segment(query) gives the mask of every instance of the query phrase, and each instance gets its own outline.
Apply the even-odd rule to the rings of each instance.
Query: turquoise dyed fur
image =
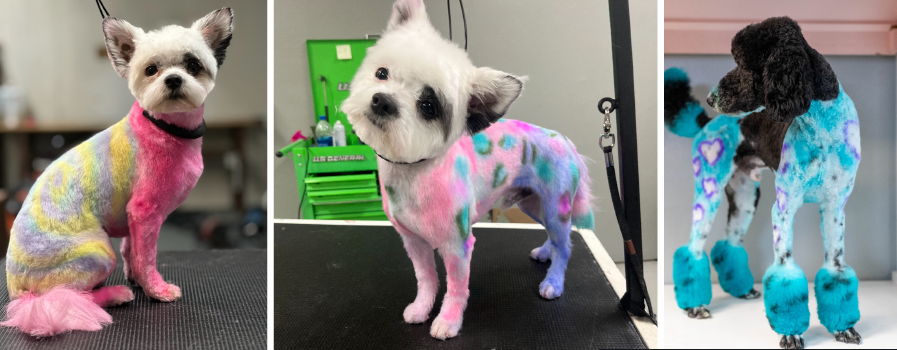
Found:
[[[744,246],[737,247],[730,245],[728,241],[723,240],[716,243],[711,252],[711,259],[715,269],[719,276],[719,281],[723,290],[732,295],[738,297],[744,296],[750,292],[754,283],[753,277],[748,266],[748,256]]]
[[[801,335],[808,329],[810,317],[808,302],[808,284],[804,274],[798,265],[789,261],[785,265],[775,264],[769,267],[763,278],[764,290],[764,299],[767,317],[770,325],[776,333],[783,335]]]
[[[694,258],[687,246],[682,246],[675,252],[673,264],[674,264],[674,278],[676,298],[678,306],[682,309],[686,309],[707,305],[711,302],[712,294],[710,280],[710,273],[709,260],[705,252],[699,259]]]
[[[815,278],[815,288],[817,303],[817,310],[820,321],[830,333],[844,331],[854,326],[860,318],[857,293],[858,289],[858,281],[854,270],[846,266],[842,271],[838,272],[825,268],[820,269]]]

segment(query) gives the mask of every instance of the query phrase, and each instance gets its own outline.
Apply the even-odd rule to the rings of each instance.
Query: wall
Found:
[[[854,189],[846,208],[847,233],[845,239],[847,263],[854,268],[860,279],[888,279],[895,266],[895,190],[895,115],[897,107],[895,81],[895,56],[826,56],[844,89],[852,99],[859,114],[861,126],[863,158],[858,171]],[[692,139],[685,139],[664,130],[664,233],[664,255],[669,264],[675,251],[689,240],[693,191],[693,177],[690,164]],[[772,242],[771,212],[774,199],[774,173],[764,170],[759,204],[754,219],[744,240],[749,256],[749,266],[757,283],[774,259]],[[717,114],[704,101],[710,89],[729,71],[736,65],[729,55],[665,55],[664,68],[680,67],[688,73],[692,81],[693,93],[712,117]],[[798,211],[795,218],[794,258],[811,280],[824,260],[818,204],[807,204]],[[725,215],[717,215],[705,250],[709,253],[713,244],[724,236],[726,222]],[[665,283],[672,284],[672,268],[666,268],[664,272]],[[727,213],[728,202],[723,200],[718,212]],[[713,282],[717,281],[716,272],[712,272]]]
[[[486,66],[530,77],[522,97],[517,100],[506,117],[526,121],[561,132],[573,141],[581,153],[594,160],[590,170],[596,202],[596,233],[615,260],[622,261],[621,240],[611,204],[597,135],[601,132],[601,119],[596,107],[599,98],[614,95],[612,62],[607,1],[579,1],[552,2],[496,0],[465,2],[468,27],[469,53],[475,65]],[[274,72],[274,147],[282,147],[299,128],[308,136],[313,116],[305,40],[312,39],[362,38],[366,34],[379,34],[385,28],[393,0],[359,1],[342,0],[294,1],[276,0],[274,4]],[[657,225],[656,183],[657,115],[657,52],[656,1],[639,0],[630,2],[638,125],[639,155],[644,251],[645,259],[656,259]],[[274,217],[279,218],[297,218],[299,201],[293,165],[289,159],[274,159]],[[435,27],[447,37],[448,26],[446,4],[441,1],[425,1],[429,15]],[[463,33],[460,9],[454,1],[452,11],[455,42],[463,45]]]
[[[58,129],[100,130],[124,117],[135,99],[128,90],[126,80],[118,76],[105,55],[101,17],[94,2],[67,0],[0,0],[0,42],[3,46],[3,61],[9,83],[24,86],[28,107],[39,121]],[[265,3],[249,0],[136,1],[106,0],[105,5],[111,14],[147,31],[171,24],[186,26],[210,12],[228,6],[234,9],[234,37],[218,76],[215,91],[208,96],[205,111],[209,126],[247,121],[262,121],[266,119],[266,30],[267,16]]]

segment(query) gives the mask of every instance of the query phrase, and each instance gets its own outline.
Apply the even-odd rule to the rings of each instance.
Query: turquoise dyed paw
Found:
[[[829,332],[834,333],[843,332],[853,327],[860,318],[857,295],[858,287],[858,281],[854,269],[846,267],[840,272],[826,268],[820,269],[815,278],[815,289],[818,308],[817,308],[819,319]]]
[[[712,295],[710,276],[709,258],[704,252],[700,258],[695,258],[689,250],[687,246],[682,246],[675,252],[673,264],[673,275],[675,286],[675,293],[678,306],[682,309],[689,309],[710,304]]]
[[[728,241],[720,241],[716,243],[711,252],[711,261],[719,276],[719,281],[723,290],[736,297],[742,297],[750,293],[753,287],[754,280],[748,266],[748,256],[744,247],[736,247],[729,244]]]
[[[808,305],[808,283],[804,274],[798,265],[792,262],[782,265],[773,265],[766,272],[763,278],[764,290],[764,298],[767,317],[773,330],[782,335],[801,335],[808,329],[810,316]]]

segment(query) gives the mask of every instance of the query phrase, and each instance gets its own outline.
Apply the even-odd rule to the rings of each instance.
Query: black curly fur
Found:
[[[670,128],[674,128],[676,123],[676,117],[680,112],[688,103],[693,102],[698,103],[691,93],[691,87],[688,80],[664,80],[664,114],[665,122]],[[697,118],[697,123],[702,129],[711,119],[702,111]]]
[[[812,100],[830,100],[836,98],[839,93],[838,81],[833,71],[822,55],[808,45],[801,32],[799,25],[793,20],[787,17],[774,17],[757,24],[750,25],[741,30],[732,40],[732,53],[738,66],[727,74],[719,83],[715,101],[711,95],[707,101],[712,105],[716,104],[722,113],[745,112],[754,110],[762,106],[766,107],[767,115],[775,121],[789,122],[794,118],[807,112]]]

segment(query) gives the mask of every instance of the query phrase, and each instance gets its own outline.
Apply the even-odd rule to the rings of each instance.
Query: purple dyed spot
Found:
[[[710,178],[702,181],[702,186],[704,191],[707,198],[710,198],[718,193],[718,184],[716,180],[712,178]]]
[[[710,141],[703,141],[698,145],[699,152],[708,163],[711,167],[712,166],[716,165],[725,149],[724,145],[721,139],[717,138]]]
[[[781,174],[786,174],[790,167],[790,163],[786,162],[784,163],[783,163],[779,170],[780,175]]]
[[[776,203],[778,208],[780,212],[784,212],[787,205],[787,201],[788,201],[787,195],[785,191],[778,187],[776,189]]]
[[[844,130],[843,131],[845,142],[853,153],[856,159],[861,159],[860,148],[860,133],[858,121],[852,120],[848,120],[845,124]]]
[[[702,167],[701,165],[700,158],[698,157],[694,157],[692,163],[695,177],[696,175],[697,177],[700,173]]]
[[[702,221],[704,217],[704,209],[700,204],[696,204],[693,208],[693,223],[696,223]]]

